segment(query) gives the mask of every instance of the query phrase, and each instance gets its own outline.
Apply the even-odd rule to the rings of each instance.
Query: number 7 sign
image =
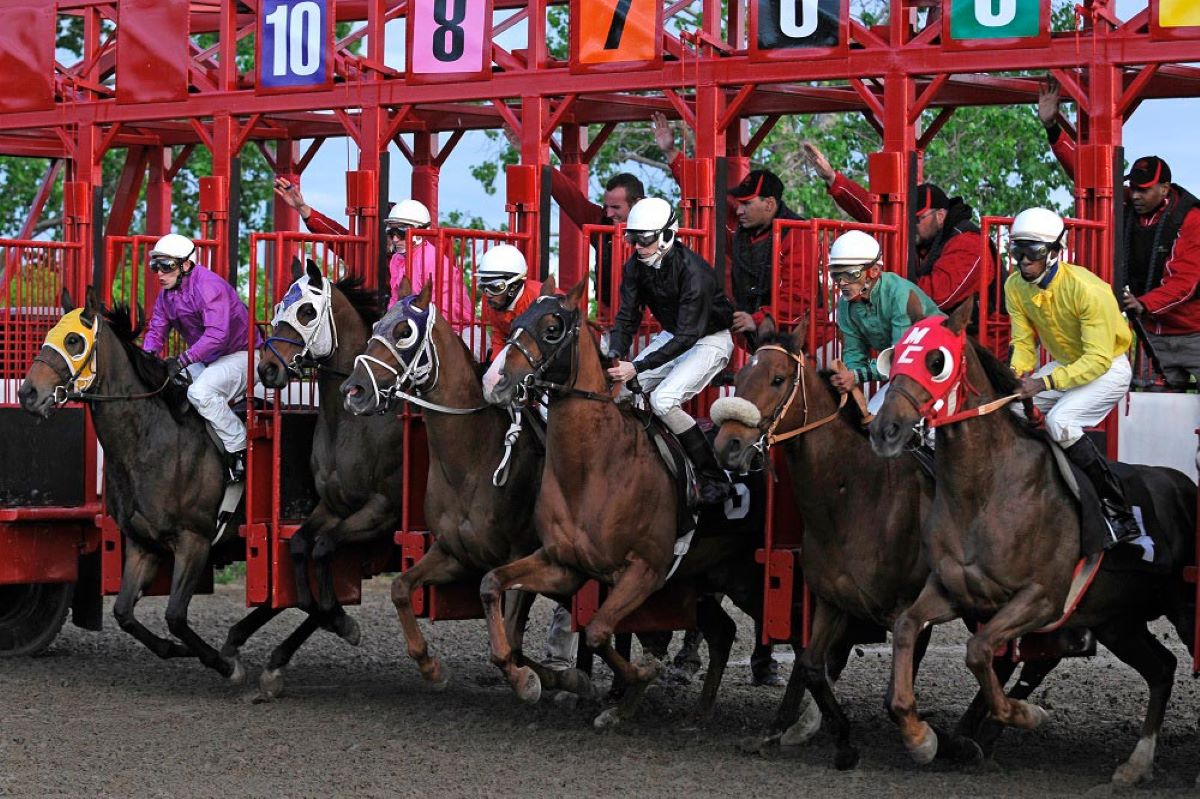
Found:
[[[655,67],[662,64],[662,43],[663,9],[661,0],[570,0],[570,69],[575,72],[585,72],[599,69]]]
[[[408,77],[412,82],[435,82],[441,80],[491,77],[490,64],[492,0],[410,0],[407,31]]]

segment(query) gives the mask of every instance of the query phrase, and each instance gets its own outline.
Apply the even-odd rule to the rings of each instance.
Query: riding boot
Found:
[[[228,484],[234,484],[243,482],[245,478],[246,468],[246,450],[244,449],[234,453],[227,453],[226,460],[227,472],[226,477]]]
[[[1114,539],[1110,546],[1140,537],[1142,533],[1127,501],[1122,484],[1112,471],[1107,460],[1087,436],[1064,449],[1070,461],[1085,473],[1095,488],[1100,498],[1103,513],[1112,530]]]
[[[677,436],[695,469],[699,486],[700,503],[705,504],[721,504],[734,495],[734,488],[726,472],[722,469],[717,461],[715,453],[707,438],[697,424]]]

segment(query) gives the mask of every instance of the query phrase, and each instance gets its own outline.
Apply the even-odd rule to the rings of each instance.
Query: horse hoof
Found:
[[[337,635],[349,644],[356,647],[361,645],[362,635],[360,626],[356,620],[348,615],[342,615],[335,627]]]
[[[264,701],[269,701],[278,697],[282,694],[284,686],[284,670],[280,668],[278,669],[264,669],[260,676],[259,681],[260,695]]]
[[[639,682],[654,682],[664,673],[665,667],[663,663],[655,657],[647,655],[642,658],[635,664],[638,671]]]
[[[557,683],[560,690],[568,692],[584,700],[591,700],[595,698],[595,689],[588,675],[578,669],[567,669],[557,673]]]
[[[960,765],[974,765],[982,763],[985,759],[983,751],[979,744],[969,737],[951,734],[947,734],[944,743],[938,748],[937,757]]]
[[[1045,725],[1049,720],[1050,716],[1048,711],[1040,705],[1032,704],[1027,704],[1028,716],[1028,724],[1025,728],[1029,730],[1035,730]]]
[[[783,746],[799,746],[808,743],[819,730],[822,720],[822,714],[816,703],[810,699],[807,703],[799,720],[785,731],[779,739],[779,743]]]
[[[834,763],[835,768],[840,771],[844,771],[852,769],[856,767],[859,761],[859,753],[856,747],[848,746],[843,748],[839,748],[835,754]]]
[[[938,738],[936,733],[928,724],[922,723],[924,734],[919,742],[908,746],[909,754],[917,764],[925,765],[931,762],[936,756],[938,748]]]
[[[611,707],[600,713],[594,720],[593,724],[596,729],[600,730],[609,729],[618,725],[621,720],[618,707]]]
[[[741,739],[736,745],[737,749],[746,754],[755,754],[766,757],[772,756],[778,753],[781,741],[781,735],[777,733],[763,737],[753,736]]]
[[[521,667],[516,670],[517,674],[513,687],[519,699],[528,704],[535,704],[540,700],[542,691],[541,682],[536,673],[528,667]]]
[[[448,686],[450,681],[448,671],[443,665],[440,660],[434,659],[433,666],[429,674],[425,676],[432,690],[439,692],[444,691]]]
[[[247,674],[244,666],[240,658],[235,655],[232,659],[226,658],[225,661],[232,664],[232,672],[228,678],[230,683],[234,685],[241,685],[245,682]]]
[[[1119,787],[1131,787],[1150,782],[1153,775],[1152,769],[1148,769],[1134,764],[1130,761],[1126,761],[1117,768],[1112,777],[1112,785]]]

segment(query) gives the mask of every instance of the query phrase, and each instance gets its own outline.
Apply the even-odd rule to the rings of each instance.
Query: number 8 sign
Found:
[[[256,88],[260,93],[298,88],[312,88],[332,85],[333,23],[329,0],[262,0],[259,6],[259,18],[257,42],[258,79]]]
[[[490,59],[492,5],[491,0],[410,0],[410,9],[407,29],[408,77],[417,82],[431,82],[443,78],[461,79],[473,76],[479,78],[490,77]]]

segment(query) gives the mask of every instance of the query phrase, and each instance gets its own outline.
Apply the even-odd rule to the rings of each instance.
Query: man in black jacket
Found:
[[[609,355],[617,361],[607,372],[614,381],[637,384],[648,393],[652,410],[680,440],[697,470],[702,503],[722,503],[732,494],[732,487],[702,430],[680,406],[704,389],[729,361],[733,345],[729,329],[732,322],[732,305],[718,285],[711,266],[677,240],[678,218],[670,204],[658,197],[640,200],[629,213],[625,234],[635,252],[624,265],[620,290],[620,305],[610,340]],[[663,328],[632,362],[625,359],[647,306]]]

